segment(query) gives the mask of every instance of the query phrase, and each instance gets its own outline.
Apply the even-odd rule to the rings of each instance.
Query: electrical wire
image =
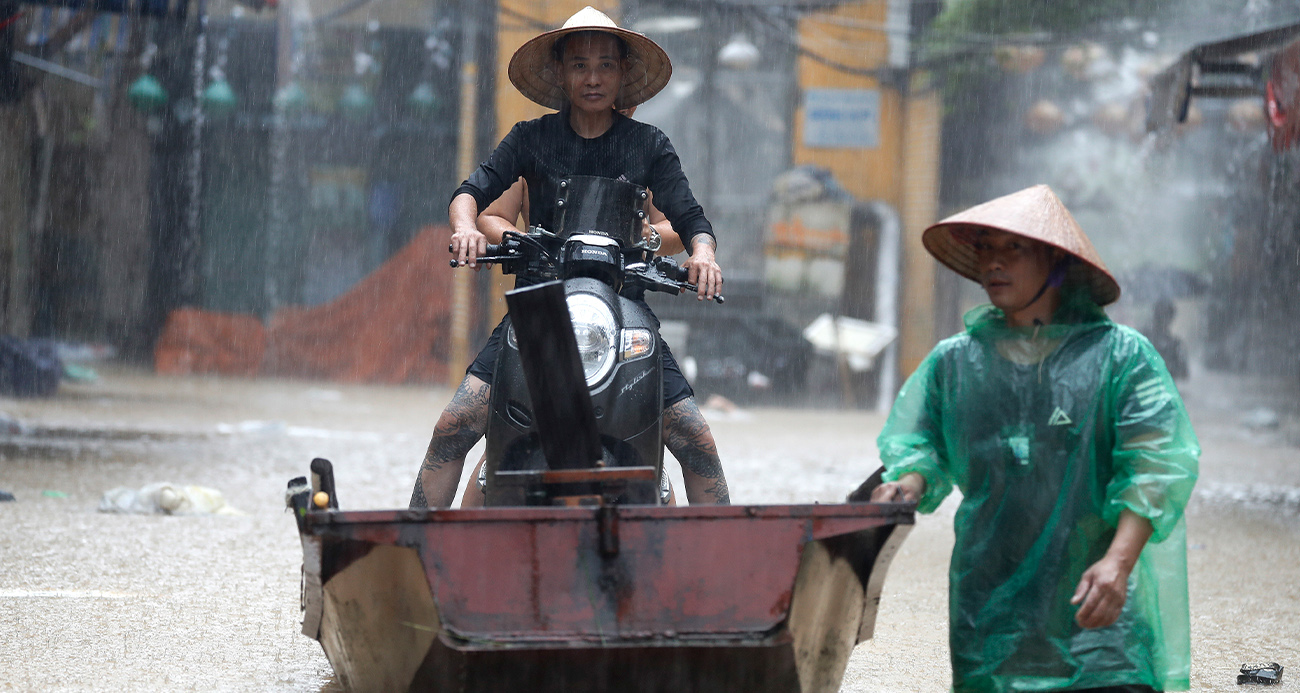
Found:
[[[796,26],[782,27],[764,12],[751,12],[749,19],[756,19],[764,28],[764,33],[776,41],[794,49],[798,55],[805,57],[842,73],[881,79],[892,71],[887,68],[852,66],[827,57],[808,47],[797,38]],[[858,47],[868,42],[853,42],[851,45]]]
[[[497,7],[501,13],[522,21],[526,24],[528,28],[544,31],[548,31],[554,28],[547,23],[535,17],[504,6]]]
[[[515,231],[505,231],[503,234],[503,239],[513,239],[519,242],[533,246],[547,258],[552,258],[545,245],[536,239],[528,235]]]

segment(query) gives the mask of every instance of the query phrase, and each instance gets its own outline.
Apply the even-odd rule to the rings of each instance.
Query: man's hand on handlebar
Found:
[[[487,244],[487,237],[474,226],[469,226],[452,234],[450,250],[455,257],[459,266],[469,266],[478,270],[477,258],[486,254]]]
[[[473,197],[467,193],[459,193],[452,201],[449,207],[449,221],[453,231],[449,248],[459,266],[468,266],[478,269],[477,258],[486,254],[487,238],[477,227],[476,222],[478,215],[477,203]]]
[[[705,234],[698,234],[692,240],[692,247],[693,251],[690,258],[681,266],[689,271],[688,281],[697,287],[697,300],[712,300],[721,290],[723,282],[721,267],[717,264],[714,252],[714,243],[712,237]]]

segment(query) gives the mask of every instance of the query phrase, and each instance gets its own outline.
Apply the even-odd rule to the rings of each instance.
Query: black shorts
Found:
[[[665,409],[687,398],[694,396],[694,392],[681,370],[666,342],[660,336],[659,340],[663,370],[663,405]],[[490,335],[484,347],[465,372],[490,384],[492,381],[497,358],[500,348],[505,319],[503,318]]]

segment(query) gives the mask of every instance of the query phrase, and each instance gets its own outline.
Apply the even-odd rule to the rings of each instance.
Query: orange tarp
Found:
[[[256,317],[183,308],[171,313],[155,348],[155,370],[165,374],[215,373],[237,375],[274,375],[376,383],[439,382],[447,381],[447,333],[449,322],[451,271],[446,250],[449,233],[446,227],[428,227],[394,256],[344,294],[330,302],[314,307],[285,307],[274,314],[265,327]]]
[[[155,367],[157,372],[171,374],[202,373],[220,373],[234,375],[254,375],[258,373],[264,354],[266,342],[265,332],[259,318],[250,315],[210,312],[192,308],[182,308],[172,312],[155,347]]]

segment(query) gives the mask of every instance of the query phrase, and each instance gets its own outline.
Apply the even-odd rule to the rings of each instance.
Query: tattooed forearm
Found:
[[[665,411],[664,422],[664,435],[665,443],[672,454],[681,463],[688,497],[691,503],[729,503],[729,491],[722,466],[711,431],[695,403],[694,398],[688,398],[675,404]]]
[[[691,238],[692,255],[696,246],[707,246],[712,249],[716,249],[716,241],[713,236],[706,233],[698,233]]]

